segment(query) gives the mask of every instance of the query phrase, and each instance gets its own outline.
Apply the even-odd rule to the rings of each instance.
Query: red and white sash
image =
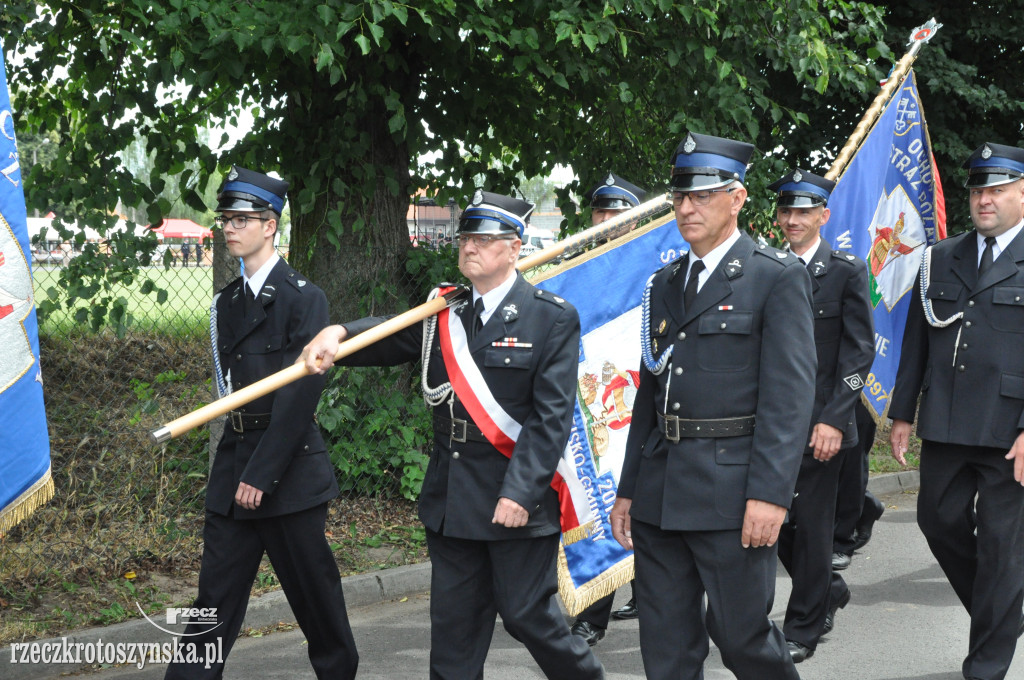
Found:
[[[452,388],[483,435],[500,453],[511,459],[515,444],[523,426],[506,412],[491,392],[468,348],[468,340],[462,320],[447,307],[438,314],[438,329],[442,355]],[[558,493],[560,510],[560,524],[563,532],[578,526],[579,522],[570,491],[560,473],[556,470],[550,485]]]

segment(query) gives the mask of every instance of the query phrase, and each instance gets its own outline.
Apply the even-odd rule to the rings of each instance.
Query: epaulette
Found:
[[[798,263],[802,264],[800,258],[795,256],[791,253],[763,244],[758,244],[753,253],[767,258],[778,263],[783,266],[791,266]]]
[[[831,251],[832,258],[855,266],[864,263],[855,255],[846,251],[836,250]]]
[[[683,264],[687,261],[686,257],[688,253],[683,253],[678,257],[662,266],[653,273],[652,277],[662,277],[667,276],[670,281],[677,275]]]
[[[564,307],[569,303],[563,298],[547,291],[538,288],[535,292],[535,297],[547,301],[560,307]]]
[[[230,292],[234,286],[237,290],[241,290],[241,284],[243,280],[243,276],[238,276],[227,284],[216,293],[221,294],[226,294]]]
[[[310,282],[304,277],[294,270],[289,272],[285,280],[292,285],[297,290],[302,291],[306,285],[310,285]]]

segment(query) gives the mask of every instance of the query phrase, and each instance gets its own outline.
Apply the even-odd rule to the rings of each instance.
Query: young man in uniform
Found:
[[[790,654],[797,664],[814,654],[819,638],[834,621],[835,611],[849,603],[850,593],[845,581],[831,569],[835,510],[841,461],[848,455],[857,455],[858,434],[854,412],[874,357],[873,322],[866,264],[854,255],[834,250],[820,235],[821,228],[831,217],[827,202],[835,182],[798,168],[768,187],[778,193],[777,220],[793,254],[798,257],[811,276],[814,329],[817,362],[816,385],[812,423],[804,449],[788,522],[782,526],[779,541],[779,558],[792,579],[792,588],[783,628]]]
[[[217,625],[190,622],[181,641],[202,650],[220,638],[225,660],[242,626],[250,593],[263,555],[267,554],[308,643],[309,658],[318,679],[349,680],[356,676],[358,657],[347,615],[338,568],[325,536],[327,504],[339,494],[335,474],[313,414],[326,380],[320,375],[305,377],[229,413],[207,485],[204,549],[195,608],[216,610]],[[249,169],[233,167],[218,195],[217,224],[223,230],[228,252],[243,261],[245,274],[228,285],[215,297],[216,333],[213,350],[219,391],[231,392],[294,364],[303,348],[328,321],[327,302],[323,292],[276,255],[274,239],[289,184]],[[195,664],[171,664],[166,671],[165,680],[196,680],[221,678],[224,664],[207,659]]]

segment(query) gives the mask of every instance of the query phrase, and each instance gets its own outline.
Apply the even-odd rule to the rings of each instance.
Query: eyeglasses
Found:
[[[703,207],[709,205],[713,194],[720,193],[730,193],[736,190],[736,187],[708,190],[700,190],[685,192],[675,190],[672,194],[672,200],[675,205],[681,205],[686,197],[689,197],[692,204],[699,207]]]
[[[513,235],[474,234],[459,234],[457,238],[459,246],[464,246],[472,241],[477,247],[485,247],[494,242],[504,240],[510,240],[517,237]]]
[[[214,219],[215,226],[222,229],[229,224],[236,230],[241,230],[245,229],[250,221],[258,222],[268,221],[273,218],[254,217],[245,215],[236,215],[229,218],[223,216],[219,216]]]

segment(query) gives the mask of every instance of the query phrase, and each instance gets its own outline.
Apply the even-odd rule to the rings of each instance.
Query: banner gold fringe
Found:
[[[0,512],[0,538],[2,538],[19,523],[29,518],[34,511],[53,498],[55,489],[51,474],[51,469],[49,466],[44,475],[34,484]]]
[[[563,545],[559,544],[558,565],[557,565],[559,593],[569,614],[574,617],[593,604],[605,597],[613,593],[620,587],[630,582],[634,576],[633,559],[632,555],[612,567],[578,588],[574,585],[570,576]]]

